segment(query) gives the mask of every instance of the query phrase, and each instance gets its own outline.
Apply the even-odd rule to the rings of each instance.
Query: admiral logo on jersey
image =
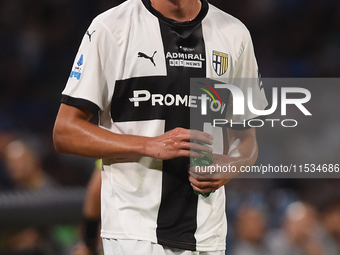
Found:
[[[172,52],[174,53],[168,52],[167,51],[166,58],[167,59],[169,59],[169,66],[179,66],[195,68],[202,68],[202,62],[205,61],[205,60],[202,55],[203,54],[185,53],[180,53]],[[185,47],[186,51],[189,52],[195,50]]]
[[[77,62],[77,66],[75,66],[74,71],[71,72],[70,77],[71,78],[77,78],[75,79],[80,80],[81,74],[81,66],[83,65],[84,59],[83,54],[82,54]]]
[[[228,54],[220,52],[214,50],[213,53],[213,58],[212,60],[213,68],[219,77],[220,76],[221,76],[227,71],[228,67]]]

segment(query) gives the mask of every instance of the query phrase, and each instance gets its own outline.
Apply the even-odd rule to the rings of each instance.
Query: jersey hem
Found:
[[[226,243],[220,244],[213,246],[209,246],[207,245],[197,244],[181,243],[168,240],[160,239],[158,239],[158,243],[161,245],[170,247],[175,248],[187,250],[203,252],[217,251],[226,250]]]
[[[101,238],[112,239],[120,239],[125,240],[123,239],[134,240],[140,240],[149,241],[153,243],[159,244],[163,246],[167,246],[173,248],[186,250],[195,251],[205,252],[212,251],[219,251],[224,250],[226,249],[226,245],[225,243],[216,245],[215,246],[211,246],[199,244],[180,243],[168,240],[161,239],[157,239],[153,237],[149,236],[138,235],[121,233],[112,233],[104,231],[101,231]]]
[[[101,238],[116,239],[125,239],[138,240],[142,240],[149,241],[153,243],[157,243],[157,239],[155,237],[139,235],[122,233],[112,233],[104,231],[101,231]]]
[[[163,246],[167,246],[172,248],[188,250],[192,251],[196,251],[196,244],[182,243],[172,241],[168,240],[160,239],[158,237],[158,244],[159,244]]]
[[[219,251],[225,251],[226,249],[226,243],[222,244],[219,244],[215,246],[209,246],[201,245],[197,245],[196,249],[198,249],[196,250],[202,252]]]
[[[173,248],[195,251],[196,251],[196,244],[182,243],[161,239],[149,236],[138,235],[122,233],[112,233],[104,231],[101,231],[101,236],[102,238],[115,239],[121,239],[140,240],[149,241],[153,243],[159,244],[163,246],[167,246]]]

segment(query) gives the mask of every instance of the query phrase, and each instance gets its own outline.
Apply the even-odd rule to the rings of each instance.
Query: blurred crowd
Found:
[[[227,255],[319,255],[335,255],[340,254],[340,200],[327,202],[318,210],[310,204],[304,202],[298,201],[291,203],[286,209],[282,218],[280,228],[270,228],[270,217],[266,208],[254,205],[246,205],[239,208],[233,225],[234,237],[229,249],[227,249]]]
[[[0,193],[0,203],[4,192],[48,190],[58,187],[80,186],[85,187],[93,170],[94,160],[75,156],[60,155],[55,152],[52,141],[52,129],[61,99],[61,93],[67,81],[78,46],[92,19],[101,12],[122,2],[117,0],[1,0],[0,5]],[[229,230],[227,255],[273,254],[316,255],[340,254],[340,194],[340,179],[309,180],[305,179],[262,179],[246,180],[238,179],[227,184]],[[340,75],[340,0],[210,0],[211,3],[240,19],[251,32],[262,77],[314,77],[334,78]],[[317,158],[322,163],[339,163],[340,145],[338,103],[340,92],[340,86],[324,89],[320,85],[317,92],[311,94],[319,99],[312,107],[314,115],[321,118],[302,119],[298,127],[289,133],[281,129],[258,129],[260,153],[259,162],[278,164],[301,160],[306,163]],[[71,246],[77,242],[78,231],[77,227],[61,231],[49,232],[33,225],[13,231],[0,227],[0,254],[69,254]],[[52,249],[56,243],[69,247],[66,249]]]

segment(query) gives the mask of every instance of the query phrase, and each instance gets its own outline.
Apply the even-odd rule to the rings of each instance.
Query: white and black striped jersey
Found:
[[[75,60],[67,85],[62,94],[62,103],[85,108],[94,112],[100,111],[100,126],[118,134],[129,134],[153,137],[161,134],[176,127],[190,128],[190,110],[199,102],[190,95],[190,78],[230,79],[239,78],[257,78],[258,69],[249,32],[241,22],[202,0],[202,8],[198,16],[192,21],[181,23],[168,19],[152,8],[149,0],[128,0],[122,4],[105,12],[94,19],[83,39]],[[223,187],[206,198],[195,195],[188,180],[188,158],[180,158],[163,161],[143,156],[138,162],[118,162],[113,159],[103,159],[102,186],[102,237],[107,238],[148,240],[163,245],[182,249],[203,251],[224,250],[227,228],[225,212],[225,195]],[[267,104],[263,90],[256,84],[253,89],[255,109],[264,109]],[[223,153],[222,133],[218,129],[214,134],[214,153]],[[232,99],[227,104],[226,114],[232,106]],[[250,113],[246,113],[247,119],[255,117]]]

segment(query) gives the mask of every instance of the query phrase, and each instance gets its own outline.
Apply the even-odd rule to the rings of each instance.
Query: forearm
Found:
[[[100,219],[101,211],[100,196],[101,184],[101,169],[96,168],[94,171],[90,180],[87,188],[87,192],[84,204],[83,213],[85,218],[94,220],[98,220]]]
[[[227,165],[237,169],[237,171],[226,174],[225,178],[234,178],[239,171],[242,166],[250,166],[254,165],[257,159],[258,153],[258,148],[256,139],[255,130],[250,130],[247,132],[243,132],[243,136],[236,134],[241,131],[237,131],[233,130],[229,132],[228,138],[229,140],[229,151],[224,155],[214,155],[214,164],[222,166]]]
[[[199,144],[189,142],[192,140],[197,140],[211,145],[213,137],[211,135],[199,131],[180,128],[176,128],[156,137],[150,137],[120,134],[117,134],[101,128],[89,122],[92,115],[89,111],[62,104],[59,111],[55,125],[53,138],[55,147],[58,152],[96,158],[114,158],[121,161],[132,160],[137,160],[141,157],[146,156],[165,160],[180,157],[189,157],[192,155],[198,157],[203,156],[199,153],[195,152],[201,150],[211,152],[211,148]],[[193,153],[190,149],[196,150]]]
[[[87,157],[98,158],[106,158],[110,157],[117,158],[136,157],[140,157],[143,155],[144,147],[143,137],[138,137],[127,135],[118,135],[95,126],[90,123],[84,123],[84,125],[80,128],[76,126],[71,127],[69,126],[54,136],[57,151],[63,153],[69,153]]]
[[[252,166],[256,162],[258,155],[258,148],[255,133],[254,135],[255,130],[239,138],[233,138],[236,136],[229,137],[230,142],[229,145],[229,150],[227,154],[226,156],[225,154],[225,160],[227,163],[228,161],[231,166],[235,166],[238,170],[242,166]],[[238,131],[233,131],[236,132],[240,132]]]
[[[65,112],[65,108],[69,109],[71,108],[62,104],[55,124],[53,136],[55,147],[58,152],[63,153],[75,154],[77,155],[96,158],[109,158],[111,157],[116,158],[139,157],[145,155],[145,151],[146,137],[141,137],[137,136],[117,134],[101,128],[87,121],[91,117],[88,115],[84,116],[68,115]],[[80,115],[83,113],[76,113]]]

